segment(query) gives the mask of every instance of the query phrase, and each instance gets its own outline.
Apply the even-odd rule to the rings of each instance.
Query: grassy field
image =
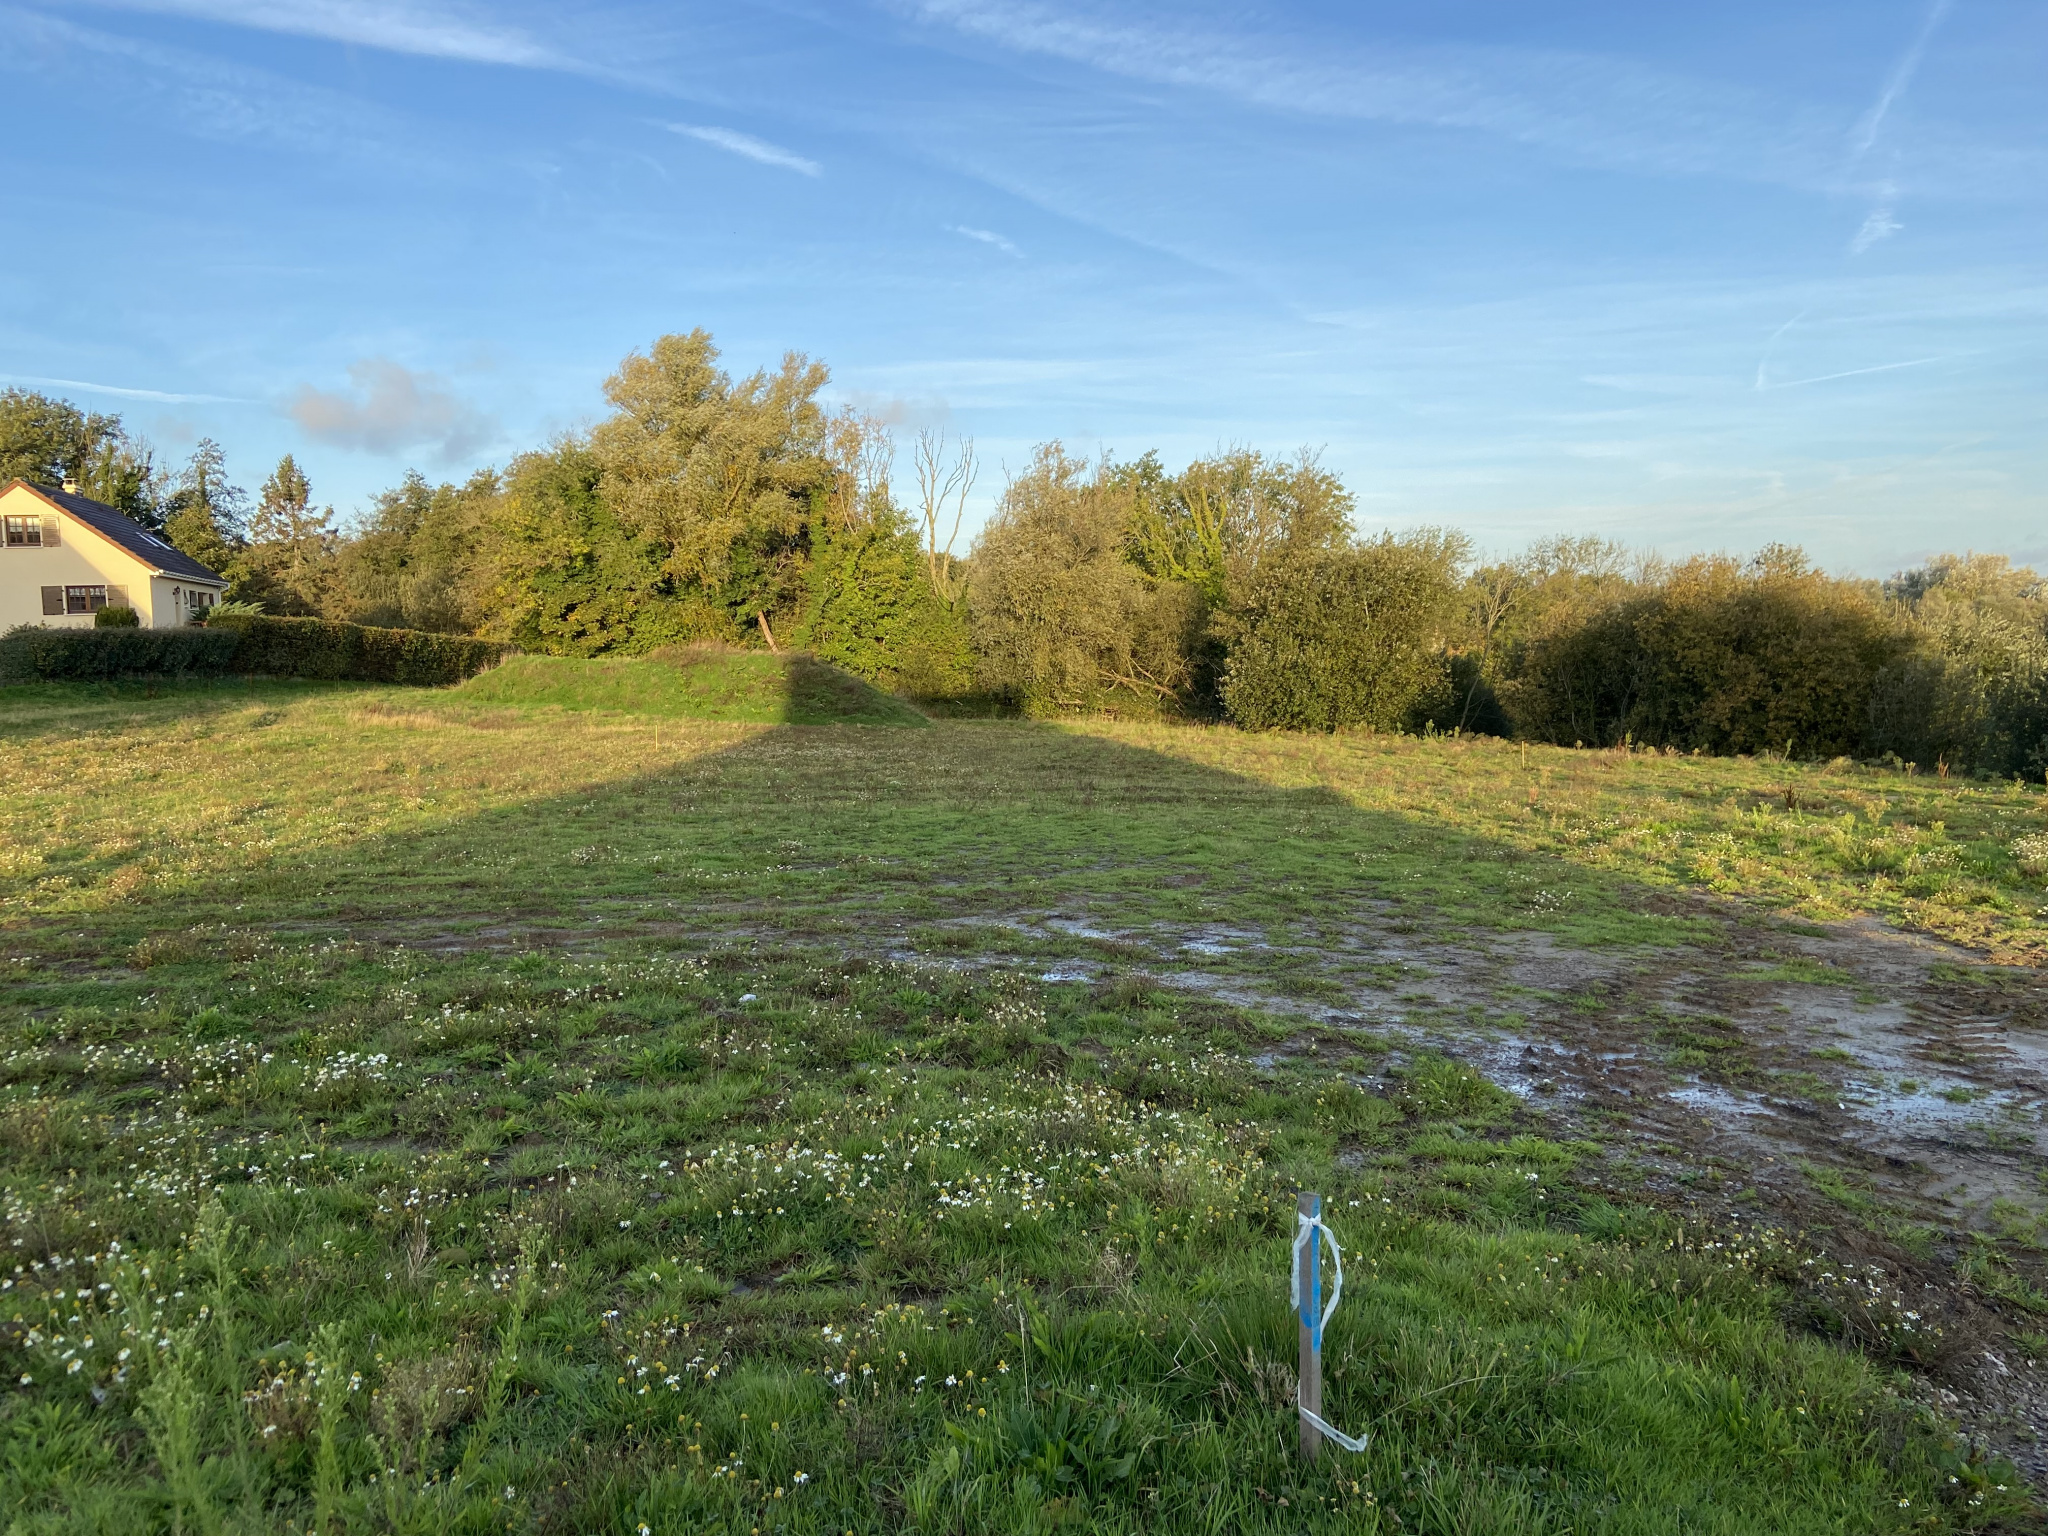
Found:
[[[7,690],[0,707],[13,791],[0,807],[0,1186],[16,1268],[5,1284],[0,1518],[19,1531],[963,1531],[1836,1532],[2036,1529],[2041,1512],[2011,1466],[1957,1439],[1915,1384],[1955,1347],[1894,1273],[1831,1258],[1825,1238],[1617,1194],[1614,1145],[1442,1055],[1315,1016],[1322,994],[1412,984],[1367,931],[1420,951],[1490,936],[1618,957],[1713,949],[1731,896],[1760,921],[1880,916],[2031,967],[2040,958],[2048,805],[2039,791],[1839,768],[1529,749],[1482,741],[1270,737],[1121,723],[941,722],[919,731],[710,722],[618,684],[633,710],[560,708],[543,676],[517,696],[272,684]],[[1373,1439],[1365,1455],[1295,1460],[1287,1215],[1299,1186],[1326,1192],[1351,1276],[1329,1339],[1328,1417]],[[1227,950],[1197,989],[1137,942],[1152,931]]]

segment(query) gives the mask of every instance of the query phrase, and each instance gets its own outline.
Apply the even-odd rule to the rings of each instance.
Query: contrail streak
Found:
[[[1774,383],[1759,383],[1757,389],[1762,390],[1778,390],[1863,375],[1903,369],[1945,360],[1943,356],[1925,358],[1872,366],[1801,379]]]
[[[59,378],[9,374],[2,376],[21,383],[59,387],[137,399],[169,403],[222,403],[249,404],[254,402],[243,398],[194,393],[178,393],[117,386]]]

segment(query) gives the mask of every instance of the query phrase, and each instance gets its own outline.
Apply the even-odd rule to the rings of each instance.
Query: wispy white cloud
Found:
[[[526,68],[573,68],[574,61],[520,29],[502,23],[484,10],[406,0],[97,0],[112,8],[176,15],[247,28],[324,39],[399,53]]]
[[[1933,0],[1921,26],[1880,89],[1878,96],[1852,133],[1850,162],[1852,170],[1861,164],[1876,142],[1886,119],[1917,71],[1935,31],[1952,4],[1952,0]],[[1859,255],[1904,227],[1895,215],[1899,189],[1888,179],[1878,187],[1876,201],[1850,243],[1850,254]]]
[[[1896,188],[1887,182],[1880,190],[1879,198],[1852,239],[1849,247],[1851,254],[1860,255],[1874,245],[1903,229],[1904,225],[1896,217]]]
[[[253,402],[244,398],[202,393],[168,392],[141,388],[118,386],[71,379],[20,374],[5,374],[0,377],[17,384],[70,389],[91,393],[162,403],[248,404]]]
[[[1799,312],[1774,330],[1768,340],[1758,363],[1753,388],[1760,393],[1769,388],[1768,371],[1772,356],[1780,340],[1805,318],[1807,310],[1803,307]]]
[[[348,370],[353,392],[330,392],[305,384],[289,400],[286,413],[312,438],[337,446],[376,453],[394,453],[421,446],[434,446],[444,460],[458,459],[495,439],[496,425],[458,396],[436,375],[411,370],[388,358],[370,357],[352,364]]]
[[[711,145],[736,155],[764,164],[793,171],[814,178],[822,175],[822,167],[818,162],[748,134],[719,127],[664,123],[663,127],[670,131]]]
[[[358,98],[162,44],[79,26],[55,17],[0,5],[0,67],[68,75],[103,103],[101,108],[157,106],[190,132],[215,140],[266,140],[301,150],[396,157],[413,171],[432,158],[415,133],[404,132],[386,110]]]
[[[1885,119],[1910,82],[1920,64],[1935,30],[1950,8],[1953,0],[1934,0],[1918,32],[1887,78],[1872,106],[1858,123],[1852,135],[1852,159],[1859,161],[1867,154],[1876,141]]]
[[[1010,256],[1021,259],[1024,253],[1012,241],[998,233],[989,230],[966,226],[948,225],[947,230],[968,239],[992,246]]]
[[[1131,79],[1208,91],[1265,109],[1327,117],[1458,128],[1494,133],[1596,162],[1812,183],[1833,177],[1840,153],[1825,117],[1815,112],[1777,111],[1745,91],[1686,80],[1615,58],[1557,50],[1462,47],[1329,47],[1272,33],[1232,35],[1174,21],[1065,10],[1041,0],[894,0],[916,19],[1012,50],[1067,60]]]
[[[1208,92],[1258,109],[1294,115],[1464,130],[1500,136],[1581,163],[1666,174],[1705,175],[1839,193],[1854,173],[1844,165],[1840,112],[1602,54],[1518,46],[1353,44],[1266,27],[1234,33],[1177,15],[1055,0],[882,0],[915,22],[1005,50],[1065,61],[1134,81]],[[1919,140],[1912,166],[1939,166],[1939,189],[1948,194],[2012,198],[2048,167],[2038,146],[1985,143],[1930,124]]]

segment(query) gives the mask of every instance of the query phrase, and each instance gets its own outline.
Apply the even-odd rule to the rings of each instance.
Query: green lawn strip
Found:
[[[11,976],[0,1048],[6,1219],[20,1269],[6,1282],[0,1495],[16,1530],[275,1529],[325,1516],[354,1529],[752,1531],[939,1530],[1861,1531],[1990,1529],[2028,1517],[2010,1471],[1964,1457],[1936,1422],[1891,1394],[1887,1366],[1932,1346],[1862,1285],[1825,1282],[1780,1238],[1692,1231],[1579,1194],[1571,1170],[1592,1149],[1557,1142],[1467,1066],[1419,1057],[1380,1098],[1322,1071],[1256,1071],[1245,1059],[1271,1022],[1130,980],[1094,988],[790,949],[689,954],[632,944],[593,954],[453,955],[252,935],[204,956],[168,949],[145,970]],[[1305,1470],[1295,1457],[1284,1277],[1293,1189],[1322,1187],[1349,1252],[1347,1298],[1330,1331],[1328,1413],[1373,1443]],[[1791,1317],[1864,1342],[1867,1355],[1786,1327]]]

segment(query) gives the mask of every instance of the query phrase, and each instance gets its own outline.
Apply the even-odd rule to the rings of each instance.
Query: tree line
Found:
[[[1882,582],[1827,575],[1792,547],[1660,561],[1599,539],[1551,538],[1510,559],[1484,562],[1454,529],[1361,533],[1349,490],[1307,450],[1286,458],[1234,447],[1170,472],[1157,457],[1083,459],[1050,442],[1007,478],[993,514],[967,550],[954,548],[979,470],[971,442],[925,430],[906,446],[910,485],[897,485],[898,447],[874,418],[823,403],[828,370],[802,355],[736,379],[704,331],[662,337],[608,379],[604,420],[453,485],[410,474],[344,529],[287,456],[252,498],[231,482],[213,442],[172,470],[112,418],[18,389],[0,393],[0,475],[75,481],[233,579],[231,596],[275,611],[506,640],[533,651],[625,655],[698,640],[807,650],[893,689],[932,701],[982,700],[1032,712],[1120,710],[1228,721],[1250,729],[1468,731],[1571,744],[1821,757],[1853,755],[1998,776],[2048,772],[2048,585],[1998,555],[1947,555]]]

